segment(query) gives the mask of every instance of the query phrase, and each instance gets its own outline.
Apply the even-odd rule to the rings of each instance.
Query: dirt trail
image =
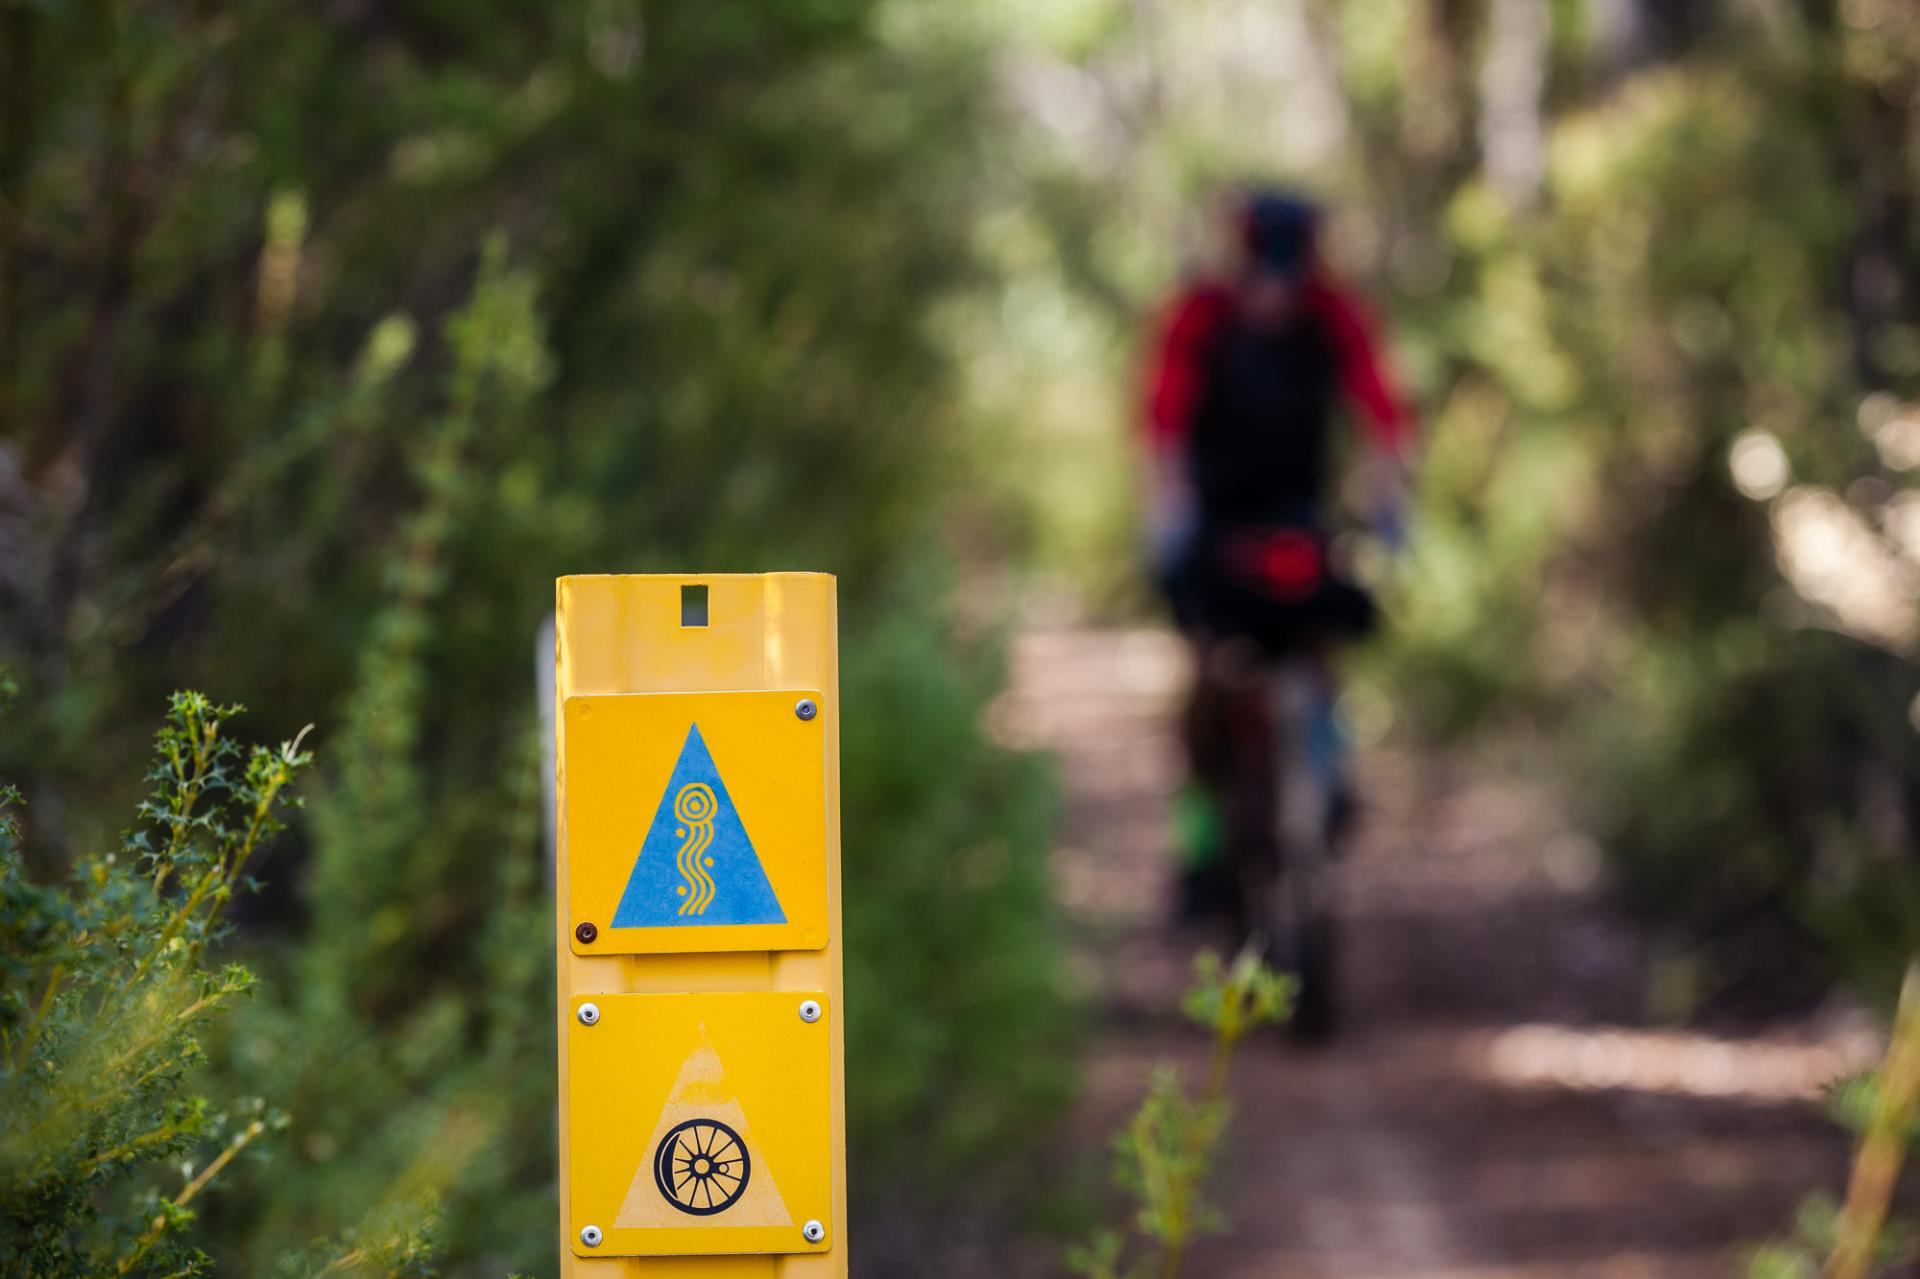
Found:
[[[1597,851],[1561,823],[1540,790],[1480,768],[1380,754],[1364,762],[1369,818],[1341,870],[1344,1030],[1330,1047],[1306,1053],[1273,1041],[1253,1044],[1235,1071],[1236,1112],[1218,1188],[1234,1229],[1200,1247],[1187,1274],[1205,1279],[1583,1276],[1733,1275],[1742,1246],[1784,1228],[1808,1187],[1837,1185],[1846,1149],[1811,1101],[1821,1082],[1872,1052],[1872,1036],[1855,1017],[1833,1014],[1735,1035],[1659,1029],[1645,1025],[1647,944],[1597,891]],[[1166,800],[1179,772],[1165,713],[1182,680],[1179,647],[1161,632],[1058,631],[1030,632],[1015,646],[1013,686],[997,718],[1003,733],[1059,753],[1070,810],[1054,874],[1074,931],[1074,972],[1103,1013],[1078,1133],[1091,1157],[1161,1061],[1197,1068],[1205,1047],[1173,1014],[1195,950],[1215,937],[1172,930],[1166,921]]]

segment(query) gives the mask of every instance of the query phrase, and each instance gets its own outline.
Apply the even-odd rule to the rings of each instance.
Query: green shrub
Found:
[[[1209,1065],[1197,1093],[1191,1092],[1171,1066],[1155,1071],[1147,1097],[1114,1139],[1115,1179],[1133,1208],[1125,1227],[1098,1231],[1089,1243],[1068,1251],[1068,1269],[1093,1279],[1178,1279],[1192,1242],[1201,1234],[1223,1232],[1230,1225],[1206,1195],[1231,1113],[1229,1083],[1231,1062],[1242,1039],[1264,1027],[1282,1022],[1292,1016],[1295,982],[1270,970],[1250,947],[1227,966],[1210,950],[1197,959],[1195,981],[1183,1001],[1183,1012],[1213,1037]]]
[[[249,870],[261,846],[281,830],[292,782],[311,760],[297,738],[276,749],[243,747],[223,731],[239,708],[216,706],[197,693],[179,693],[156,740],[149,795],[118,851],[82,858],[68,886],[39,886],[28,877],[10,788],[0,788],[0,1272],[44,1277],[199,1274],[210,1265],[193,1232],[200,1197],[219,1174],[282,1120],[259,1101],[201,1091],[193,1073],[204,1057],[200,1038],[212,1020],[255,984],[247,968],[215,964],[214,949],[232,931],[226,915],[235,895],[254,886]]]
[[[479,453],[522,416],[549,372],[529,276],[507,267],[499,240],[489,242],[470,301],[450,318],[444,407],[423,424],[415,472],[421,504],[377,558],[387,592],[365,625],[334,751],[340,764],[317,781],[309,813],[301,927],[259,940],[264,995],[235,1020],[217,1052],[219,1072],[236,1087],[284,1098],[296,1139],[271,1174],[247,1179],[231,1199],[220,1258],[242,1273],[261,1272],[294,1240],[337,1235],[379,1238],[392,1222],[434,1218],[447,1265],[487,1273],[551,1266],[554,1072],[550,904],[541,888],[539,753],[529,665],[509,696],[473,705],[473,727],[457,744],[433,741],[434,699],[457,587],[450,567],[456,536],[482,497]]]
[[[1002,684],[996,645],[955,641],[931,606],[914,595],[892,601],[855,634],[844,655],[843,820],[851,1167],[861,1199],[951,1193],[959,1174],[1003,1165],[1030,1145],[1067,1094],[1072,1026],[1065,1013],[1046,860],[1054,814],[1052,777],[1041,759],[1009,753],[984,738],[980,722],[985,703]]]

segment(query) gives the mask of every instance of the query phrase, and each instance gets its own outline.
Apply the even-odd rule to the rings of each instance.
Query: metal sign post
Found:
[[[556,838],[561,1276],[585,1279],[831,1279],[846,1276],[836,607],[834,580],[825,574],[580,576],[559,579],[556,642]]]

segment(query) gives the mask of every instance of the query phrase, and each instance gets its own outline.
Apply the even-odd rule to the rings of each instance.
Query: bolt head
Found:
[[[810,1024],[818,1021],[822,1015],[822,1005],[816,1000],[809,999],[804,1001],[799,1005],[798,1012],[799,1016],[802,1021]]]
[[[600,1246],[603,1239],[603,1232],[598,1226],[589,1224],[580,1231],[581,1242],[587,1247],[591,1248]]]
[[[591,922],[581,922],[574,931],[577,941],[582,944],[591,944],[597,939],[597,926]]]
[[[810,1243],[820,1243],[825,1237],[825,1228],[822,1222],[816,1219],[810,1219],[802,1227],[803,1237]]]
[[[803,698],[795,705],[795,714],[802,721],[811,721],[817,717],[819,708],[817,704],[813,699]]]
[[[582,1025],[590,1027],[596,1024],[600,1019],[601,1013],[596,1004],[589,1002],[581,1004],[577,1011],[577,1018]]]

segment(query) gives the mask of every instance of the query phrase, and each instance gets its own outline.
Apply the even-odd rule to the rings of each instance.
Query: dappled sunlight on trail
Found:
[[[1785,1228],[1803,1192],[1839,1183],[1847,1144],[1815,1104],[1826,1081],[1871,1059],[1877,1037],[1851,1009],[1730,1029],[1666,1028],[1649,1020],[1651,944],[1604,896],[1599,849],[1564,817],[1548,792],[1508,760],[1417,757],[1381,748],[1363,762],[1367,820],[1341,870],[1344,1029],[1327,1049],[1305,1052],[1277,1040],[1250,1046],[1236,1071],[1236,1108],[1217,1185],[1233,1228],[1197,1249],[1190,1273],[1210,1279],[1524,1279],[1727,1275],[1743,1248]],[[1167,713],[1183,679],[1179,643],[1159,631],[1027,633],[1015,646],[1013,687],[992,715],[1002,740],[1059,752],[1069,812],[1052,870],[1071,927],[1073,972],[1100,1015],[1076,1138],[1090,1165],[1102,1166],[1106,1135],[1160,1061],[1197,1067],[1205,1048],[1176,1014],[1193,952],[1219,935],[1169,926],[1167,801],[1180,776]]]
[[[1496,1084],[1583,1090],[1630,1089],[1679,1095],[1764,1101],[1817,1101],[1833,1079],[1872,1065],[1879,1040],[1871,1033],[1855,1032],[1826,1042],[1793,1043],[1759,1039],[1731,1039],[1666,1031],[1632,1031],[1615,1028],[1576,1028],[1541,1024],[1521,1026],[1490,1035],[1468,1054],[1467,1068]]]

